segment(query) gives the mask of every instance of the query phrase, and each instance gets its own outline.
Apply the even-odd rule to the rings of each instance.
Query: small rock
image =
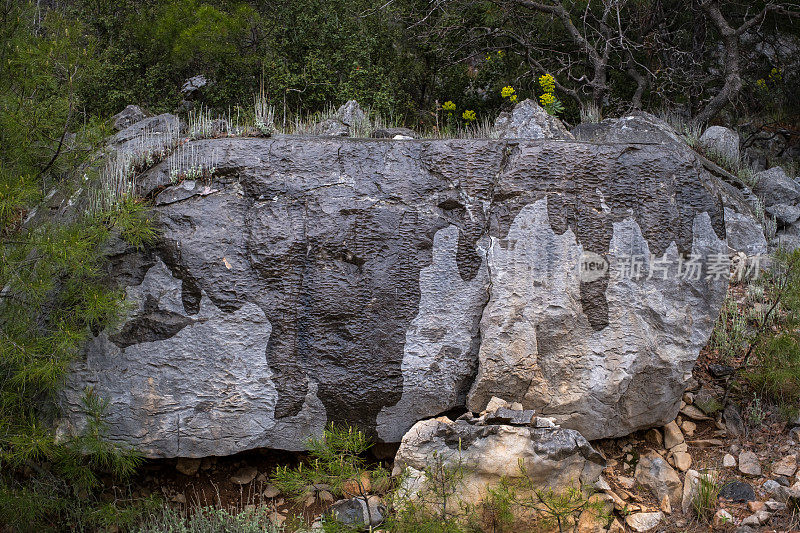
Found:
[[[600,476],[596,482],[595,481],[594,487],[599,491],[601,491],[606,492],[611,491],[611,487],[603,476]]]
[[[630,490],[634,488],[636,482],[635,479],[628,477],[622,476],[618,476],[617,480],[620,485],[626,489]]]
[[[672,509],[668,495],[664,495],[661,499],[659,503],[659,509],[666,514],[671,514],[672,510]]]
[[[114,128],[120,131],[146,118],[145,114],[139,106],[133,105],[128,105],[124,110],[112,117]]]
[[[652,452],[640,457],[636,467],[635,474],[636,481],[644,487],[650,490],[660,502],[664,496],[668,496],[675,507],[680,503],[681,497],[682,484],[680,478],[673,468],[661,457],[657,454]]]
[[[765,523],[769,520],[771,516],[769,512],[765,511],[759,511],[750,516],[746,517],[741,524],[744,526],[750,526],[757,527]]]
[[[510,404],[506,400],[493,396],[488,403],[481,415],[485,414],[489,414],[494,412],[500,408],[509,408]]]
[[[797,470],[797,457],[789,454],[773,465],[772,470],[773,475],[790,477],[794,475]]]
[[[725,422],[725,428],[732,436],[739,437],[746,435],[746,430],[745,425],[742,419],[739,407],[733,404],[728,404],[723,411],[723,418]]]
[[[737,133],[729,128],[721,126],[711,126],[705,130],[699,139],[699,143],[706,151],[711,159],[716,157],[724,159],[722,166],[733,166],[738,165],[740,157],[739,137]]]
[[[679,470],[683,472],[687,471],[691,467],[692,463],[692,458],[690,454],[686,452],[674,452],[673,455],[675,463],[675,467]]]
[[[688,512],[691,506],[696,493],[700,478],[699,472],[690,469],[686,472],[683,485],[682,492],[681,508],[684,514]]]
[[[746,475],[756,476],[760,476],[762,472],[758,458],[754,452],[750,451],[742,451],[739,455],[739,461],[738,459],[740,473],[741,472]]]
[[[685,404],[689,405],[693,404],[694,398],[694,397],[693,393],[689,392],[685,392],[683,395],[682,399]]]
[[[723,509],[719,509],[714,515],[712,523],[713,527],[718,528],[723,528],[733,523],[733,518],[731,514],[727,511]]]
[[[176,463],[175,469],[182,474],[189,476],[194,476],[199,470],[202,463],[202,459],[188,458],[179,458]]]
[[[783,493],[785,488],[776,481],[772,480],[768,480],[763,483],[762,488],[764,490],[769,494],[774,495],[778,495]]]
[[[673,421],[666,425],[663,429],[664,435],[664,445],[666,449],[670,449],[677,445],[684,442],[684,437],[680,429],[676,423]]]
[[[537,428],[556,428],[557,426],[554,418],[546,417],[534,417],[533,421],[531,422],[531,426]]]
[[[263,493],[264,498],[270,499],[275,498],[279,495],[280,495],[280,490],[272,484],[268,484],[270,485],[267,485]]]
[[[736,467],[737,463],[735,458],[733,455],[729,454],[725,454],[723,458],[723,467],[727,468],[731,468]]]
[[[353,498],[340,500],[335,503],[329,508],[328,513],[339,523],[352,527],[376,526],[383,522],[386,511],[385,507],[381,500],[376,496],[368,496],[366,503],[363,498]]]
[[[669,450],[673,453],[687,453],[688,451],[688,446],[685,442],[681,442],[683,443],[678,444]]]
[[[747,483],[739,481],[734,481],[723,484],[718,496],[733,502],[745,502],[752,501],[756,499],[755,493],[752,487]]]
[[[770,512],[775,512],[782,511],[786,509],[786,504],[773,500],[769,500],[764,503],[766,507]]]
[[[754,513],[760,511],[765,510],[766,506],[765,502],[757,501],[750,501],[747,505],[749,510]]]
[[[701,421],[706,420],[712,420],[706,414],[694,405],[687,405],[680,410],[681,414],[685,415],[687,417],[692,419]]]
[[[659,448],[663,446],[663,437],[660,431],[655,428],[651,428],[646,432],[645,436],[645,440],[651,447]]]
[[[382,138],[393,139],[399,136],[410,139],[418,136],[413,130],[402,127],[398,127],[396,128],[378,128],[371,132],[371,138]]]
[[[535,413],[533,410],[518,410],[502,407],[497,409],[492,413],[487,415],[485,420],[486,424],[508,425],[527,426],[534,425]]]
[[[733,374],[736,370],[732,366],[720,364],[710,364],[708,368],[713,377],[720,378]]]
[[[682,431],[686,436],[691,437],[693,436],[696,430],[696,423],[686,420],[681,426]]]
[[[638,513],[629,515],[625,519],[626,524],[633,530],[640,533],[652,530],[663,520],[664,516],[663,512],[646,512],[644,513]]]
[[[196,75],[186,80],[181,88],[181,92],[186,95],[191,95],[195,93],[204,87],[208,84],[207,78],[203,75]]]
[[[258,476],[258,471],[256,467],[251,466],[247,466],[239,469],[230,479],[232,483],[240,485],[246,485],[250,483]]]

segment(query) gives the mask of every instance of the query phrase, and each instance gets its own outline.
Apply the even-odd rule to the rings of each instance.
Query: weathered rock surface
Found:
[[[608,143],[629,142],[663,144],[683,153],[690,158],[694,157],[694,152],[671,126],[663,120],[646,112],[636,111],[624,117],[606,119],[599,123],[579,124],[572,131],[577,139],[586,141]],[[755,219],[749,200],[749,192],[738,182],[729,183],[726,176],[710,174],[707,184],[712,190],[714,195],[720,195],[725,209],[725,215],[728,244],[733,251],[742,252],[749,256],[767,254],[767,242],[761,226]],[[704,161],[705,167],[712,172],[720,172],[712,162]]]
[[[756,184],[753,189],[754,193],[763,199],[765,206],[769,207],[778,204],[796,205],[800,200],[800,185],[795,181],[789,177],[781,167],[774,167],[767,170],[757,173],[754,177]]]
[[[567,130],[559,119],[550,115],[537,103],[530,99],[525,99],[514,106],[513,110],[502,112],[495,121],[493,135],[501,139],[554,139],[573,140],[574,136]]]
[[[496,485],[503,476],[509,479],[522,477],[521,463],[534,485],[540,488],[550,487],[559,493],[566,488],[592,484],[598,480],[605,461],[577,431],[559,428],[536,428],[501,425],[476,425],[460,420],[454,422],[432,419],[418,422],[403,438],[395,459],[393,475],[398,475],[405,470],[408,475],[405,487],[411,497],[426,489],[424,471],[428,468],[454,468],[460,465],[465,472],[457,491],[462,502],[478,502],[487,496],[487,487]]]
[[[753,217],[743,213],[737,213],[732,208],[724,207],[726,226],[727,241],[730,248],[737,252],[742,252],[749,256],[765,255],[768,250],[768,245],[761,226]]]
[[[110,138],[109,147],[120,153],[139,153],[149,150],[159,150],[164,147],[171,146],[180,133],[180,122],[177,116],[170,114],[163,114],[145,118],[134,122]]]
[[[123,325],[95,336],[71,374],[63,398],[68,428],[83,425],[80,397],[88,384],[109,403],[110,439],[134,444],[150,457],[224,455],[255,447],[302,448],[308,435],[320,432],[327,422],[357,424],[382,441],[397,442],[416,421],[464,405],[479,413],[493,395],[518,403],[592,439],[621,435],[674,420],[699,349],[706,343],[728,284],[722,276],[677,276],[678,255],[725,253],[723,210],[716,195],[709,193],[702,164],[670,146],[483,140],[403,141],[285,137],[272,139],[224,138],[188,143],[199,159],[217,162],[214,184],[171,184],[169,158],[138,179],[139,193],[153,195],[162,244],[142,252],[120,247],[112,274],[125,285],[132,307]],[[608,258],[611,274],[581,271],[582,257]],[[641,277],[627,279],[625,260],[641,259]],[[666,278],[655,266],[670,263]]]
[[[367,115],[361,108],[356,100],[350,100],[338,108],[335,114],[329,118],[324,120],[313,128],[313,133],[317,135],[328,136],[347,136],[351,135],[351,130],[364,125],[368,119]]]
[[[704,147],[707,152],[715,154],[723,158],[728,162],[737,163],[740,159],[740,140],[738,134],[729,128],[721,126],[711,126],[704,131],[699,140],[700,145]]]
[[[664,498],[668,498],[671,506],[677,508],[681,503],[683,485],[678,475],[672,467],[659,455],[655,452],[652,452],[640,458],[637,464],[635,472],[635,478],[638,483],[651,491],[659,502]]]
[[[136,123],[146,118],[146,115],[138,105],[128,105],[119,113],[112,117],[114,127],[118,130],[123,130]]]

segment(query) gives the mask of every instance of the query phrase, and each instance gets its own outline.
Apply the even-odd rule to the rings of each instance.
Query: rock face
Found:
[[[523,477],[519,464],[524,464],[525,472],[538,488],[550,487],[559,493],[566,488],[592,484],[598,480],[606,462],[577,431],[559,428],[538,428],[501,425],[476,425],[463,420],[432,419],[418,422],[403,438],[395,459],[393,475],[397,475],[406,470],[405,487],[411,497],[426,491],[424,470],[432,468],[443,469],[462,467],[465,473],[458,486],[458,498],[464,502],[479,502],[487,496],[487,487],[495,485],[504,477],[510,479]]]
[[[707,175],[697,161],[665,145],[597,144],[559,141],[314,139],[287,136],[278,138],[221,138],[188,143],[197,161],[216,162],[213,184],[171,183],[170,169],[177,152],[137,180],[140,194],[152,196],[162,241],[158,247],[140,252],[120,246],[112,275],[125,286],[131,305],[128,318],[116,329],[97,333],[70,375],[63,397],[66,430],[84,424],[80,399],[87,384],[109,402],[110,438],[136,445],[149,457],[224,455],[255,447],[298,449],[328,422],[356,424],[381,441],[398,442],[416,421],[466,404],[477,413],[493,395],[521,404],[591,439],[621,435],[673,421],[698,351],[707,342],[728,284],[705,267],[677,276],[679,254],[707,259],[725,251],[723,208],[706,186]]]
[[[740,159],[740,151],[739,144],[740,140],[738,134],[729,128],[718,126],[712,126],[704,131],[699,140],[700,145],[704,147],[708,152],[712,152],[730,162],[738,163]]]
[[[694,157],[694,152],[685,142],[682,137],[663,120],[649,113],[637,111],[630,115],[619,118],[606,119],[599,123],[581,124],[575,127],[572,132],[578,140],[607,143],[626,142],[651,143],[664,144],[675,150],[682,152],[689,158]],[[765,254],[767,250],[767,243],[761,224],[756,221],[751,205],[749,191],[738,182],[728,183],[721,176],[710,175],[707,185],[712,188],[714,195],[719,195],[724,205],[728,243],[733,252],[744,252],[748,256]],[[712,165],[706,164],[707,169],[713,172]],[[736,145],[738,151],[738,135]]]
[[[573,135],[567,131],[559,119],[550,115],[533,100],[527,99],[515,105],[511,111],[502,112],[496,120],[494,128],[494,135],[501,139],[559,139],[570,140],[574,139]]]

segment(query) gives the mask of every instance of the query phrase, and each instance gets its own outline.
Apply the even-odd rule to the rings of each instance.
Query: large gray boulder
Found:
[[[711,126],[705,130],[699,139],[699,143],[712,157],[715,156],[721,158],[728,164],[738,164],[740,157],[740,150],[739,146],[740,142],[739,136],[736,132],[729,128],[721,126]]]
[[[754,177],[756,184],[753,188],[753,192],[758,196],[762,198],[765,206],[769,207],[778,204],[784,204],[795,205],[800,202],[800,185],[786,174],[782,167],[777,166],[758,173]]]
[[[443,417],[419,422],[404,436],[394,461],[393,476],[404,474],[403,485],[407,496],[425,501],[430,499],[436,489],[426,477],[425,472],[463,469],[464,474],[455,484],[451,504],[456,509],[463,503],[476,504],[486,498],[488,489],[498,484],[502,479],[511,480],[527,475],[537,489],[549,488],[560,494],[569,488],[579,488],[596,484],[605,465],[605,459],[576,431],[557,427],[539,428],[502,425],[480,425],[462,420],[452,421]]]
[[[526,99],[515,105],[511,111],[504,111],[496,119],[492,135],[501,139],[553,139],[574,140],[573,136],[558,118],[550,115],[534,100]]]
[[[77,431],[85,422],[80,400],[87,385],[108,401],[109,438],[134,444],[150,457],[224,455],[256,447],[299,449],[329,422],[356,424],[383,442],[398,442],[416,421],[466,405],[479,412],[493,394],[520,403],[592,439],[620,435],[673,421],[698,352],[708,339],[728,284],[705,269],[690,276],[676,277],[679,254],[707,259],[726,251],[723,209],[700,162],[664,145],[469,140],[405,141],[284,137],[274,139],[226,138],[193,141],[137,179],[138,193],[155,198],[154,214],[163,242],[141,252],[120,246],[113,258],[113,277],[126,288],[131,307],[118,328],[96,333],[71,373],[63,395],[64,431]],[[213,183],[172,183],[170,172],[190,152],[195,164],[216,167]],[[628,277],[625,261],[642,265],[642,277]],[[649,277],[646,268],[667,262],[672,270]],[[603,265],[609,260],[610,272],[582,270],[582,264]]]

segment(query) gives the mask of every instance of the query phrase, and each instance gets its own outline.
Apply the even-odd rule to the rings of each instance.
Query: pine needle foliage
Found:
[[[388,472],[381,468],[373,470],[371,476],[367,471],[367,464],[363,455],[372,445],[369,439],[360,431],[351,427],[338,426],[331,424],[325,429],[321,438],[312,437],[307,444],[309,459],[305,464],[300,464],[296,468],[278,467],[272,477],[272,481],[278,489],[309,506],[318,501],[322,503],[332,503],[334,498],[343,497],[365,497],[369,495],[371,484],[389,476]]]
[[[58,390],[88,336],[116,322],[123,308],[123,292],[106,278],[109,242],[120,238],[135,247],[144,247],[156,238],[144,204],[129,197],[102,212],[79,213],[81,193],[90,182],[93,159],[102,154],[98,144],[109,132],[104,122],[82,114],[76,87],[83,73],[94,65],[93,44],[80,24],[52,10],[37,9],[37,2],[7,2],[0,6],[0,233],[0,522],[21,531],[57,529],[81,530],[119,519],[117,511],[96,499],[101,475],[128,476],[141,460],[136,453],[105,440],[104,412],[107,404],[89,389],[82,401],[88,423],[75,434],[56,436]],[[54,205],[74,207],[51,210]]]

